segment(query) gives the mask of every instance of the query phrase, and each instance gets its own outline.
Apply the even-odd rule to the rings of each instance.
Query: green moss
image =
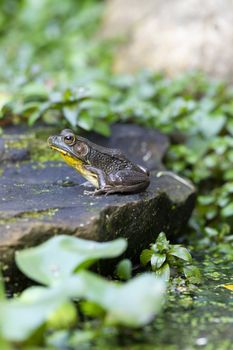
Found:
[[[6,139],[5,137],[5,148],[8,149],[21,149],[28,148],[29,143],[30,139],[28,138],[21,137],[18,139],[11,138],[7,137]]]
[[[51,217],[60,209],[54,208],[50,208],[50,209],[34,211],[30,211],[21,213],[12,217],[8,217],[4,218],[5,217],[0,218],[0,225],[6,225],[12,223],[13,223],[19,220],[38,219],[46,217]]]
[[[58,153],[53,151],[48,147],[47,142],[47,138],[53,133],[53,129],[48,131],[45,127],[43,135],[43,129],[40,129],[40,131],[32,132],[21,135],[4,135],[3,140],[4,138],[5,148],[8,149],[27,149],[29,152],[31,161],[43,163],[49,161],[60,161],[61,159]]]
[[[48,148],[47,143],[43,143],[42,142],[38,143],[36,148],[33,149],[31,153],[31,157],[32,161],[35,161],[43,163],[49,161],[60,161],[61,159],[60,155],[56,152],[53,151]]]

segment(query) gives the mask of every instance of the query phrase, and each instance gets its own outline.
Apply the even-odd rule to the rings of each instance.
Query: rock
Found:
[[[3,138],[0,138],[0,163],[3,162],[13,162],[24,161],[29,159],[29,149],[23,148],[24,147],[21,148],[9,147],[7,143],[5,142],[4,142]],[[19,142],[20,140],[16,137],[17,138],[13,141],[15,142]]]
[[[13,166],[7,168],[0,180],[0,208],[0,231],[1,247],[13,247],[17,249],[30,245],[34,245],[48,238],[52,235],[60,233],[73,234],[88,239],[102,241],[123,237],[127,238],[129,242],[129,250],[134,256],[152,241],[160,231],[164,231],[174,238],[185,224],[189,217],[194,205],[194,191],[168,176],[157,177],[152,173],[150,187],[143,193],[131,195],[115,195],[94,197],[83,195],[84,188],[80,185],[84,180],[72,169],[59,163],[47,163],[41,170],[33,164],[26,164],[17,168]]]
[[[3,153],[2,161],[9,161],[13,162],[24,161],[29,159],[29,151],[26,149],[13,149],[15,148],[9,150],[5,150],[4,155]]]
[[[5,149],[5,147],[3,139],[0,138],[0,164],[2,160],[3,161]]]
[[[175,75],[181,72],[192,69],[200,69],[215,77],[222,78],[233,81],[233,68],[232,64],[233,50],[232,44],[233,38],[233,1],[209,0],[204,1],[198,0],[166,0],[149,0],[145,1],[135,0],[108,0],[104,18],[104,23],[101,35],[107,37],[123,36],[128,40],[121,46],[116,55],[114,67],[116,72],[125,72],[134,71],[140,68],[151,68],[164,71],[170,75]]]
[[[144,151],[149,152],[152,156],[146,158],[144,164],[154,170],[151,174],[151,184],[145,192],[131,195],[115,195],[92,197],[83,194],[84,189],[81,185],[84,180],[76,171],[62,162],[20,162],[16,165],[10,162],[6,163],[2,169],[2,175],[0,179],[0,254],[2,261],[9,262],[15,250],[35,245],[57,234],[69,234],[88,239],[100,241],[112,240],[118,237],[125,237],[129,242],[128,256],[136,259],[143,248],[147,247],[150,242],[154,241],[158,232],[165,231],[171,238],[176,239],[189,218],[194,206],[195,194],[193,189],[169,176],[156,177],[157,170],[162,168],[161,159],[168,144],[167,138],[154,131],[128,125],[114,127],[114,136],[103,142],[108,145],[121,145],[128,156],[134,151],[134,159],[139,164]]]

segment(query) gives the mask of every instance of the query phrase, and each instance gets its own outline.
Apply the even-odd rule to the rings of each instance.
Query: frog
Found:
[[[71,129],[65,129],[58,135],[53,135],[48,138],[48,146],[52,149],[59,152],[67,164],[71,166],[88,181],[84,183],[84,187],[88,185],[94,187],[94,191],[89,191],[85,190],[83,194],[98,195],[104,194],[106,195],[118,193],[123,193],[127,194],[138,193],[146,190],[150,183],[150,175],[148,170],[142,166],[134,163],[125,156],[121,150],[113,148],[109,148],[98,145],[83,137],[75,134]]]

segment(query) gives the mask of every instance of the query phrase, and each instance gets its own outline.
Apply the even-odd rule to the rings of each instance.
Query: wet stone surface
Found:
[[[92,135],[90,138],[97,143],[112,147],[120,146],[127,156],[138,163],[151,169],[151,184],[145,192],[131,195],[113,195],[96,197],[84,195],[83,178],[74,170],[61,161],[50,161],[38,162],[30,160],[19,161],[2,160],[1,166],[0,189],[0,251],[2,260],[6,262],[15,250],[34,245],[56,234],[72,234],[83,238],[103,241],[123,237],[127,238],[129,245],[128,256],[135,258],[150,242],[155,240],[157,234],[161,231],[165,231],[169,237],[173,238],[177,237],[189,218],[193,208],[195,199],[195,191],[169,176],[156,177],[158,170],[163,168],[161,161],[168,146],[168,139],[161,134],[138,127],[118,125],[114,127],[112,138],[106,139]],[[49,149],[45,148],[49,158],[52,153]],[[5,137],[9,140],[10,134],[5,133]],[[43,137],[40,143],[45,144]],[[28,148],[33,147],[30,141]]]

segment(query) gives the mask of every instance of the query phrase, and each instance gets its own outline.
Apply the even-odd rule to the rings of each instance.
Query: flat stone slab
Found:
[[[151,171],[151,183],[146,191],[138,194],[125,195],[117,194],[106,196],[92,196],[84,195],[83,179],[78,173],[63,162],[53,161],[44,163],[28,161],[20,162],[4,162],[0,179],[0,246],[1,260],[7,261],[15,250],[28,246],[32,246],[47,239],[53,235],[60,234],[69,234],[88,239],[100,241],[112,240],[118,237],[126,237],[129,247],[127,255],[133,258],[138,257],[141,250],[154,240],[159,232],[164,231],[170,238],[175,238],[187,222],[194,207],[195,195],[194,190],[173,178],[167,175],[156,177],[158,170]],[[143,161],[145,166],[150,161],[150,168],[162,168],[161,159],[167,146],[167,139],[165,143],[160,145],[157,157],[149,157]],[[139,128],[144,135],[144,148],[153,155],[153,145],[148,146],[147,139],[150,144],[154,136],[156,141],[155,133],[146,136],[146,129]],[[128,138],[124,138],[125,149]],[[118,126],[122,136],[122,126]],[[129,149],[132,144],[129,137]],[[138,140],[138,150],[140,151],[140,144]],[[137,158],[138,163],[144,164]],[[125,152],[128,156],[131,152]]]

